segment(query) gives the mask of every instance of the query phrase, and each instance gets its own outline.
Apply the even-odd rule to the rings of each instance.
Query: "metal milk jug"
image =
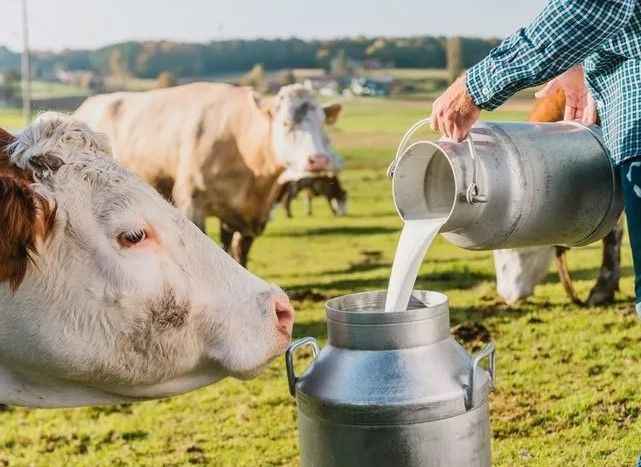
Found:
[[[385,292],[367,292],[331,299],[326,305],[328,342],[321,352],[314,338],[296,340],[285,353],[290,391],[297,401],[301,463],[302,467],[485,467],[491,465],[488,395],[494,384],[494,344],[489,344],[473,358],[450,336],[450,323],[447,297],[440,293],[414,291],[407,311],[384,312]],[[314,359],[306,371],[297,376],[294,367],[295,353],[304,346],[310,348]],[[488,359],[486,371],[480,363]]]
[[[480,123],[473,128],[467,141],[462,143],[420,140],[410,143],[417,130],[428,123],[428,118],[414,125],[403,138],[389,172],[393,179],[394,202],[403,220],[436,217],[448,218],[441,231],[446,239],[458,246],[469,249],[483,250],[542,245],[584,246],[602,238],[616,225],[623,206],[620,183],[603,143],[600,130],[597,126],[588,127],[572,122],[534,124],[530,123]]]

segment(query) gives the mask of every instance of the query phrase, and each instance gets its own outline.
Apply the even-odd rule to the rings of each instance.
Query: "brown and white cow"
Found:
[[[273,98],[262,98],[250,88],[210,83],[196,83],[142,93],[119,93],[90,97],[74,114],[95,129],[107,134],[113,144],[114,154],[118,161],[141,176],[174,202],[178,208],[204,230],[206,216],[213,215],[220,219],[222,244],[242,265],[246,265],[249,250],[254,240],[264,230],[277,194],[277,180],[286,169],[291,174],[302,176],[307,173],[334,171],[334,161],[328,138],[323,128],[324,123],[334,123],[342,107],[337,104],[323,108],[305,88],[299,85],[286,86]]]
[[[56,407],[104,404],[164,397],[192,390],[227,377],[250,378],[274,357],[282,353],[290,340],[294,313],[283,291],[248,272],[216,245],[153,188],[112,160],[106,138],[94,134],[85,124],[57,114],[45,114],[15,138],[4,131],[0,133],[0,402],[13,405]]]
[[[547,274],[552,260],[554,258],[561,283],[571,301],[577,304],[583,304],[573,285],[567,262],[567,247],[540,246],[528,248],[501,250],[493,252],[497,279],[497,292],[508,303],[514,303],[533,294],[535,286],[541,282]],[[602,262],[595,286],[591,290],[585,303],[592,306],[611,302],[619,286],[620,272],[620,254],[623,232],[620,224],[604,238]],[[566,98],[561,90],[556,93],[537,100],[529,117],[530,122],[555,122],[563,119]]]

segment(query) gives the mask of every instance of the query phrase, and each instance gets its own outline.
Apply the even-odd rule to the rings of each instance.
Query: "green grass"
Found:
[[[498,386],[491,398],[494,466],[629,466],[641,451],[640,392],[641,328],[630,307],[632,284],[629,248],[624,246],[624,277],[616,305],[585,310],[569,304],[553,272],[530,300],[512,308],[500,304],[495,293],[491,253],[463,251],[438,239],[422,267],[417,286],[445,292],[450,298],[453,324],[477,324],[487,329],[497,346]],[[28,410],[15,407],[0,413],[0,465],[75,466],[149,465],[294,466],[298,463],[295,402],[288,396],[283,360],[277,360],[255,381],[228,381],[174,399],[128,406],[66,410]],[[294,203],[295,218],[288,221],[280,210],[264,235],[255,244],[250,267],[257,274],[286,288],[295,300],[298,312],[295,337],[312,335],[325,342],[323,298],[385,287],[400,225],[392,205],[389,180],[383,174],[402,132],[414,121],[429,112],[426,105],[415,102],[356,100],[346,104],[345,113],[331,136],[348,163],[343,178],[350,195],[350,216],[334,219],[322,200],[317,200],[315,217],[304,216],[302,202]],[[571,251],[570,259],[579,292],[585,296],[592,285],[600,259],[600,247],[596,245]],[[506,120],[523,119],[525,113],[506,110],[491,117]],[[475,340],[466,344],[471,350],[480,344]]]
[[[8,130],[13,130],[21,128],[24,126],[24,121],[21,109],[13,108],[0,108],[0,128]]]
[[[58,82],[44,81],[39,81],[37,80],[32,82],[32,96],[34,99],[56,97],[78,96],[89,95],[89,90],[78,85],[67,84]]]

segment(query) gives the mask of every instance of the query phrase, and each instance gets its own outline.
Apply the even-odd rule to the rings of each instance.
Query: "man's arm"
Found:
[[[542,83],[558,75],[581,62],[600,45],[625,27],[634,12],[636,0],[550,0],[545,8],[531,24],[521,29],[507,39],[498,47],[491,51],[487,57],[468,71],[466,77],[467,89],[475,105],[487,110],[493,110],[519,90]]]

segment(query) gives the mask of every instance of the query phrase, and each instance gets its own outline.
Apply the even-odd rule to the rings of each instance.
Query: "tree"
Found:
[[[339,77],[343,77],[348,76],[351,72],[347,55],[344,49],[340,49],[334,58],[331,63],[331,71],[333,75]]]
[[[449,82],[452,83],[464,72],[463,55],[463,50],[461,37],[449,37],[446,44],[447,54],[447,66]]]
[[[21,95],[20,82],[20,76],[18,72],[14,70],[11,70],[4,73],[0,74],[0,100],[11,101],[17,97]]]
[[[156,88],[167,88],[172,87],[177,85],[177,81],[175,77],[171,72],[167,71],[162,71],[158,76],[156,82]]]
[[[114,79],[117,84],[117,87],[126,88],[126,83],[129,76],[128,64],[125,56],[120,48],[114,48],[109,55],[109,60],[108,64],[110,76]]]

